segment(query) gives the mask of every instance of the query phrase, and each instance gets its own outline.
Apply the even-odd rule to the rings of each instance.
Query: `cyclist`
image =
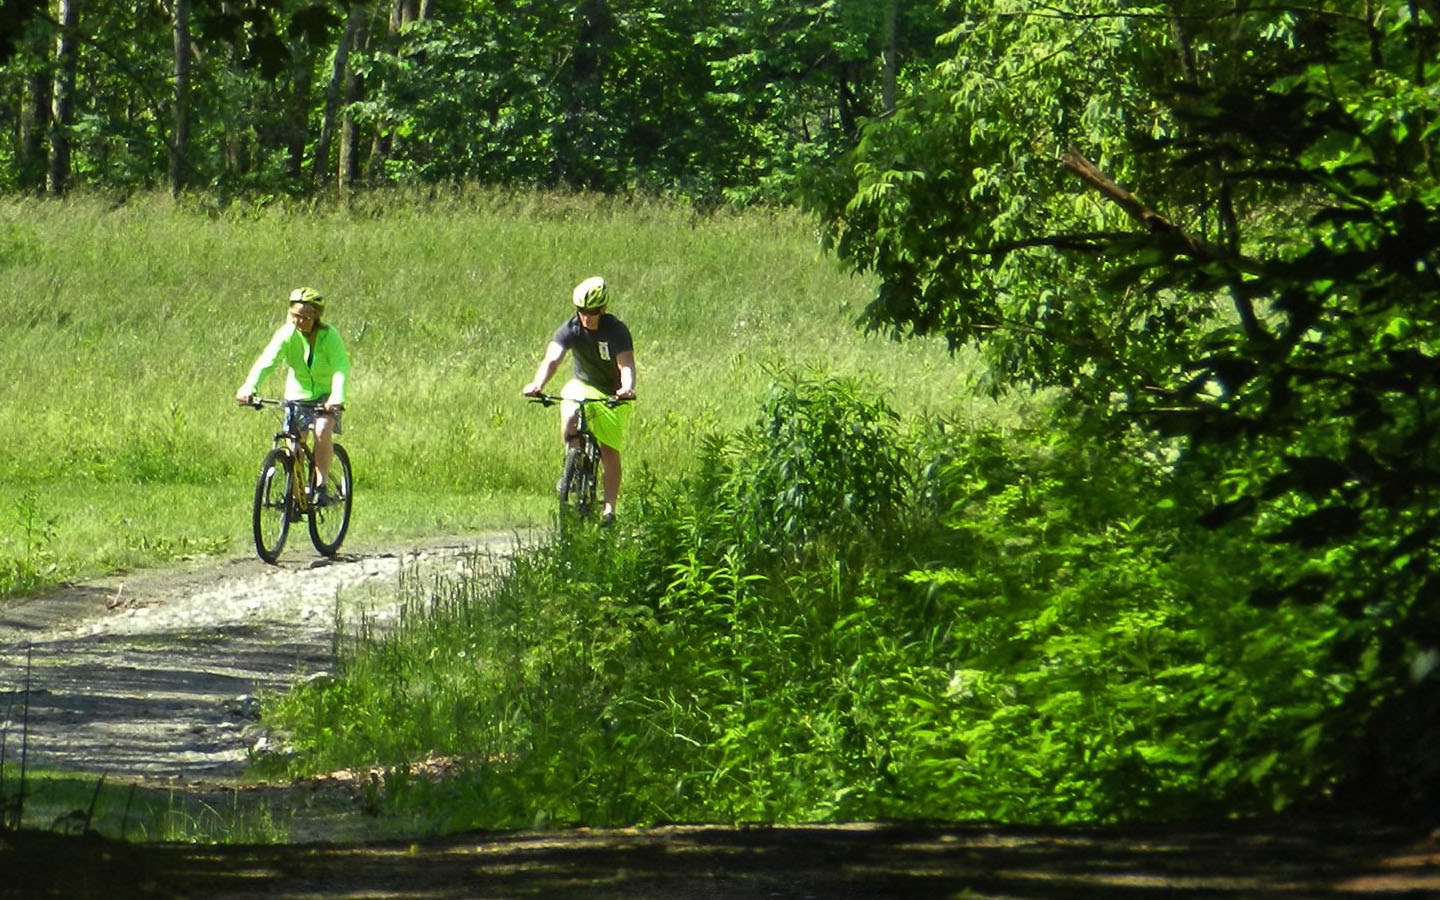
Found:
[[[595,276],[581,282],[571,291],[575,314],[555,330],[533,379],[521,392],[526,396],[539,395],[568,352],[573,353],[573,378],[561,389],[561,441],[567,445],[575,430],[576,400],[605,398],[634,399],[636,373],[631,332],[621,320],[607,312],[608,289],[603,277]],[[622,474],[621,460],[631,408],[628,404],[613,407],[598,403],[587,408],[587,419],[601,451],[603,500],[601,525],[613,524]]]
[[[326,299],[313,288],[301,287],[290,292],[288,304],[288,321],[278,328],[252,367],[247,378],[236,394],[237,403],[251,404],[258,385],[283,361],[289,367],[284,399],[322,404],[319,409],[291,409],[286,415],[297,417],[301,430],[313,429],[315,464],[318,484],[314,501],[321,506],[330,501],[325,483],[328,477],[333,454],[333,436],[341,431],[340,413],[343,408],[350,364],[342,338],[336,327],[321,322]]]

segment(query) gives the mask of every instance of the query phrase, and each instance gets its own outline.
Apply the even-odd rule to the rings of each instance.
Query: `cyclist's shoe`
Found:
[[[600,522],[600,527],[608,527],[614,524],[615,519],[615,515],[613,512],[609,512],[602,515]]]
[[[315,491],[312,500],[313,505],[318,508],[327,506],[331,504],[332,500],[327,486],[322,484]]]

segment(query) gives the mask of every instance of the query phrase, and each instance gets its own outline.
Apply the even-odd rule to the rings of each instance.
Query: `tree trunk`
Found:
[[[614,18],[607,0],[583,0],[576,9],[574,50],[560,88],[564,94],[562,118],[554,136],[553,180],[577,187],[602,188],[606,179],[603,168],[594,163],[604,109],[604,82],[607,47],[612,38]]]
[[[24,79],[24,88],[19,115],[19,146],[17,164],[17,184],[21,191],[41,193],[45,190],[47,166],[45,137],[49,127],[53,82],[37,63],[29,66]],[[48,43],[37,37],[32,37],[28,43],[36,61],[47,57]]]
[[[307,47],[292,46],[293,55],[290,66],[291,86],[292,90],[287,127],[287,173],[297,184],[302,182],[311,106],[312,72],[311,62]]]
[[[340,137],[337,166],[338,186],[343,196],[359,176],[358,148],[359,134],[354,118],[347,112],[341,112]],[[360,99],[364,87],[361,79],[351,67],[347,67],[342,94],[342,109]],[[361,19],[358,33],[354,37],[354,48],[362,50],[369,46],[371,32],[369,15],[364,15]]]
[[[189,22],[190,0],[174,0],[172,13],[174,65],[174,121],[169,157],[169,180],[172,197],[178,197],[184,186],[184,171],[188,155],[189,127],[190,33]]]
[[[882,96],[883,114],[889,116],[896,109],[898,85],[898,0],[889,0],[886,5],[884,16],[884,29],[882,41]]]
[[[345,27],[334,54],[331,74],[325,90],[324,105],[321,128],[317,141],[312,172],[313,184],[318,188],[328,179],[330,150],[341,100],[342,87],[346,82],[349,52],[362,26],[365,11],[362,2],[353,2],[350,7]]]
[[[78,17],[77,0],[59,0],[57,18],[60,29],[56,50],[57,65],[54,83],[50,124],[50,162],[47,180],[47,191],[52,195],[62,195],[66,191],[71,163],[71,147],[70,132],[73,125],[73,98],[76,80],[77,58],[76,34]]]

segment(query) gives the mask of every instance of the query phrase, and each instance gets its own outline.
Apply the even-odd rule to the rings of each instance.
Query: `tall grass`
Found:
[[[993,409],[963,389],[969,368],[932,342],[898,344],[857,334],[852,323],[871,289],[819,255],[811,222],[790,211],[698,214],[686,207],[654,201],[458,188],[422,195],[373,195],[345,208],[270,205],[220,210],[156,197],[0,200],[0,312],[10,381],[0,399],[0,554],[13,560],[30,553],[13,509],[32,490],[51,529],[45,549],[54,573],[73,576],[201,552],[247,553],[250,480],[274,423],[230,402],[235,389],[283,313],[283,298],[294,285],[314,285],[330,298],[327,318],[344,333],[355,367],[343,438],[355,462],[358,501],[351,547],[402,536],[544,524],[553,477],[553,417],[519,398],[551,331],[568,313],[568,291],[582,277],[603,273],[614,289],[613,309],[636,334],[640,397],[626,472],[670,475],[692,464],[701,435],[746,421],[779,371],[808,370],[853,376],[902,409],[928,408],[981,417]]]

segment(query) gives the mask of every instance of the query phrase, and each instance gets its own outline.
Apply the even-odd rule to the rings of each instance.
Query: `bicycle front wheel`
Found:
[[[338,551],[347,533],[351,515],[353,480],[348,454],[340,444],[334,444],[329,476],[326,483],[328,502],[322,506],[312,505],[309,516],[309,533],[316,550],[324,556],[333,557]]]
[[[282,449],[273,449],[263,460],[255,490],[252,522],[255,547],[260,558],[271,565],[276,563],[287,538],[294,501],[290,454]]]
[[[577,515],[582,519],[586,518],[595,506],[597,473],[596,458],[597,452],[592,445],[578,448],[571,448],[566,457],[565,479],[568,489],[568,497],[574,504]]]
[[[589,500],[593,495],[593,475],[590,468],[591,463],[582,447],[570,447],[566,450],[563,472],[559,487],[559,498],[562,511],[568,501],[573,501],[577,513],[583,518],[588,511]]]

